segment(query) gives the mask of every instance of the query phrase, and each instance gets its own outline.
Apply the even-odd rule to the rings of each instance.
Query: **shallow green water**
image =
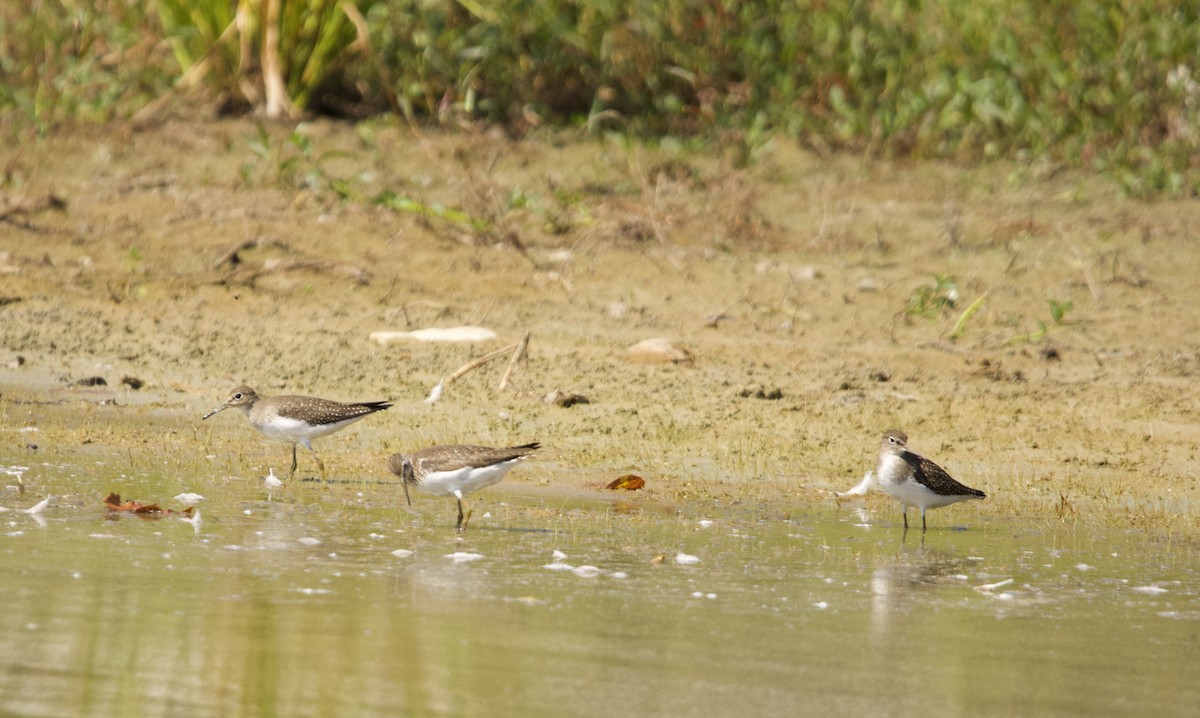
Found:
[[[3,493],[3,506],[24,509],[49,492],[58,496],[44,514],[0,513],[0,715],[65,716],[726,715],[811,714],[906,715],[1188,715],[1200,704],[1200,574],[1189,550],[1148,542],[1137,534],[1052,530],[939,512],[927,537],[911,531],[904,541],[887,504],[797,506],[791,520],[765,520],[744,506],[710,517],[615,513],[606,502],[545,496],[529,485],[488,490],[465,537],[454,536],[452,502],[421,496],[412,510],[401,507],[397,486],[295,483],[269,497],[258,477],[121,475],[103,459],[79,466],[44,465],[27,453],[0,457],[0,469],[23,472],[30,494]],[[179,485],[205,495],[198,527],[174,518],[111,517],[99,504],[107,490],[172,507]]]

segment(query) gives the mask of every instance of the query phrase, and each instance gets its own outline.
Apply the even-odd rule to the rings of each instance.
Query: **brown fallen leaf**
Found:
[[[163,509],[156,504],[145,504],[132,500],[122,501],[120,495],[114,492],[104,498],[105,507],[110,511],[127,512],[141,515],[164,514],[168,515],[175,514],[190,516],[193,511],[193,506],[180,511],[174,511],[170,509]]]
[[[543,403],[552,404],[564,408],[569,408],[578,404],[588,404],[592,402],[587,397],[573,392],[554,390],[543,397]]]
[[[628,474],[617,478],[608,484],[606,488],[612,490],[624,489],[625,490],[638,490],[644,488],[646,481],[642,478],[633,474]]]

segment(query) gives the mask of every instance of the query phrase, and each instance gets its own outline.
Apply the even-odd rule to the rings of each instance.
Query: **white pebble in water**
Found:
[[[700,563],[700,557],[680,552],[675,557],[675,563],[682,565],[691,565]]]
[[[321,540],[317,538],[313,537],[302,537],[297,539],[297,542],[303,545],[308,546],[315,546],[320,544]]]
[[[456,552],[454,553],[445,555],[445,558],[448,558],[452,560],[456,563],[463,563],[478,560],[484,558],[483,554],[467,552]]]
[[[413,551],[405,549],[397,549],[391,552],[391,554],[399,558],[405,558],[413,555]]]
[[[570,570],[577,576],[588,578],[598,576],[602,570],[597,567],[589,565],[583,565]]]

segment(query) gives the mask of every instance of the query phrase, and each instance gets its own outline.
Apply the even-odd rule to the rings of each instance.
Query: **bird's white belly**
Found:
[[[890,455],[883,458],[876,473],[879,485],[887,493],[906,507],[911,506],[922,510],[941,507],[976,497],[972,495],[944,495],[938,494],[911,477],[911,467],[898,456]],[[896,476],[906,477],[902,480],[896,480]]]
[[[420,490],[433,495],[460,497],[499,482],[511,467],[517,463],[520,459],[514,459],[485,467],[466,467],[451,471],[438,471],[427,473],[417,485]]]
[[[880,485],[886,492],[905,506],[911,506],[923,509],[941,507],[967,497],[957,496],[943,496],[937,494],[918,482],[914,478],[899,482],[889,481],[881,481]]]
[[[357,417],[333,423],[320,425],[310,425],[305,422],[292,418],[280,416],[275,416],[257,428],[266,436],[276,440],[301,444],[310,449],[311,440],[325,436],[340,429],[362,417]]]

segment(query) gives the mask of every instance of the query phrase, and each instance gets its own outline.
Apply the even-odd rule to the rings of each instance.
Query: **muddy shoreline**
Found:
[[[962,168],[813,157],[781,141],[746,171],[702,151],[641,148],[569,135],[515,143],[486,133],[414,137],[397,128],[319,123],[303,127],[316,151],[303,156],[277,126],[268,158],[252,152],[253,122],[171,123],[152,131],[80,128],[2,156],[10,171],[0,243],[0,419],[5,454],[30,462],[79,451],[151,452],[156,432],[170,432],[169,449],[202,456],[216,446],[258,457],[287,451],[254,435],[238,416],[199,426],[199,417],[243,381],[264,393],[307,393],[341,400],[388,399],[398,403],[385,415],[323,441],[322,455],[346,472],[382,473],[386,454],[433,443],[542,442],[547,448],[512,481],[579,492],[632,470],[647,477],[646,500],[685,510],[741,502],[774,516],[854,485],[872,465],[881,431],[901,426],[914,446],[990,499],[946,510],[961,525],[980,517],[1141,529],[1192,542],[1200,535],[1196,375],[1200,374],[1200,246],[1195,202],[1140,203],[1121,198],[1101,180],[1015,167]],[[435,382],[475,358],[529,332],[529,350],[504,393],[496,390],[506,362],[494,362],[456,381],[436,405],[423,402]],[[371,331],[482,325],[498,337],[478,344],[375,343]],[[661,362],[630,356],[628,347],[660,336],[686,353]],[[97,431],[106,416],[135,412],[141,429],[130,433]],[[588,398],[568,408],[543,400],[556,390]],[[38,450],[27,449],[20,429],[41,424]],[[60,400],[88,410],[56,413],[35,402]],[[106,377],[108,387],[73,386],[89,375]],[[938,277],[954,279],[951,299]]]

